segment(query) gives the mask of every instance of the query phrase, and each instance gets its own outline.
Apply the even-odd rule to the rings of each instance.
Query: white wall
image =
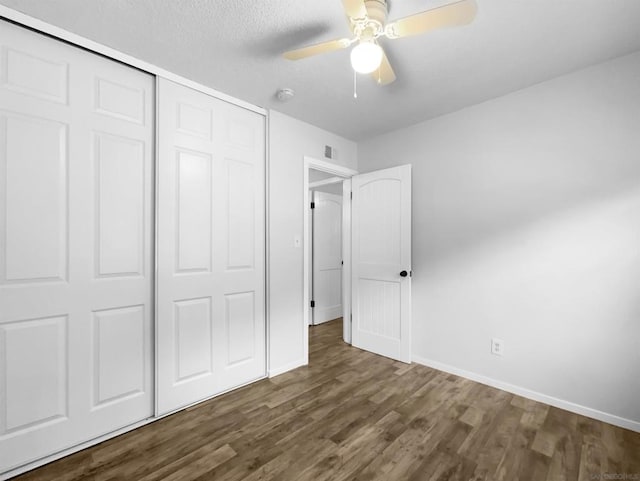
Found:
[[[358,144],[360,171],[408,163],[413,164],[413,351],[417,360],[525,390],[577,404],[574,408],[639,430],[640,424],[640,102],[640,52]],[[491,336],[505,340],[505,354],[502,358],[490,355]]]
[[[355,143],[333,134],[275,111],[271,111],[269,123],[270,164],[269,169],[269,217],[270,269],[269,284],[270,348],[270,373],[274,374],[299,366],[305,362],[303,354],[303,248],[294,246],[294,237],[303,237],[303,157],[309,156],[353,169],[357,168],[357,152]],[[324,145],[330,145],[337,150],[337,156],[332,160],[324,158]]]

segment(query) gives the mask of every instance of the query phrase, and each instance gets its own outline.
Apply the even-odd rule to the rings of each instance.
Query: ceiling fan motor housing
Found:
[[[372,40],[378,37],[384,33],[384,27],[386,23],[388,11],[386,0],[368,0],[364,1],[367,14],[366,18],[360,19],[352,18],[354,34],[361,40]]]
[[[374,20],[384,26],[387,20],[388,8],[386,0],[365,0],[365,5],[369,19]]]

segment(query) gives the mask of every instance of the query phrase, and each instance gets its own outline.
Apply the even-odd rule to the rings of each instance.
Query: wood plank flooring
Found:
[[[640,480],[640,434],[586,418],[420,365],[406,365],[347,346],[341,341],[341,320],[310,328],[310,365],[269,380],[261,381],[171,416],[15,478],[20,481],[125,480],[249,480],[304,480],[513,481],[586,481],[611,479]]]

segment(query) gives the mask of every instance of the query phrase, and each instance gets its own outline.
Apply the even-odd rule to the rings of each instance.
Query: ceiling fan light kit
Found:
[[[458,0],[452,3],[387,23],[388,5],[386,0],[342,0],[344,10],[349,20],[349,26],[353,37],[340,39],[321,43],[286,52],[283,56],[290,60],[298,60],[314,55],[347,48],[357,42],[350,55],[353,70],[359,73],[371,74],[379,85],[388,85],[397,79],[384,51],[376,40],[381,37],[395,39],[425,33],[434,30],[447,27],[465,25],[473,21],[477,12],[476,0]]]
[[[363,74],[369,74],[379,69],[384,54],[382,48],[373,41],[363,41],[353,48],[350,55],[351,65],[356,72]]]

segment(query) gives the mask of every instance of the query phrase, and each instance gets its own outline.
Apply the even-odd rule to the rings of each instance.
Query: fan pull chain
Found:
[[[354,69],[354,98],[357,99],[357,74]]]

